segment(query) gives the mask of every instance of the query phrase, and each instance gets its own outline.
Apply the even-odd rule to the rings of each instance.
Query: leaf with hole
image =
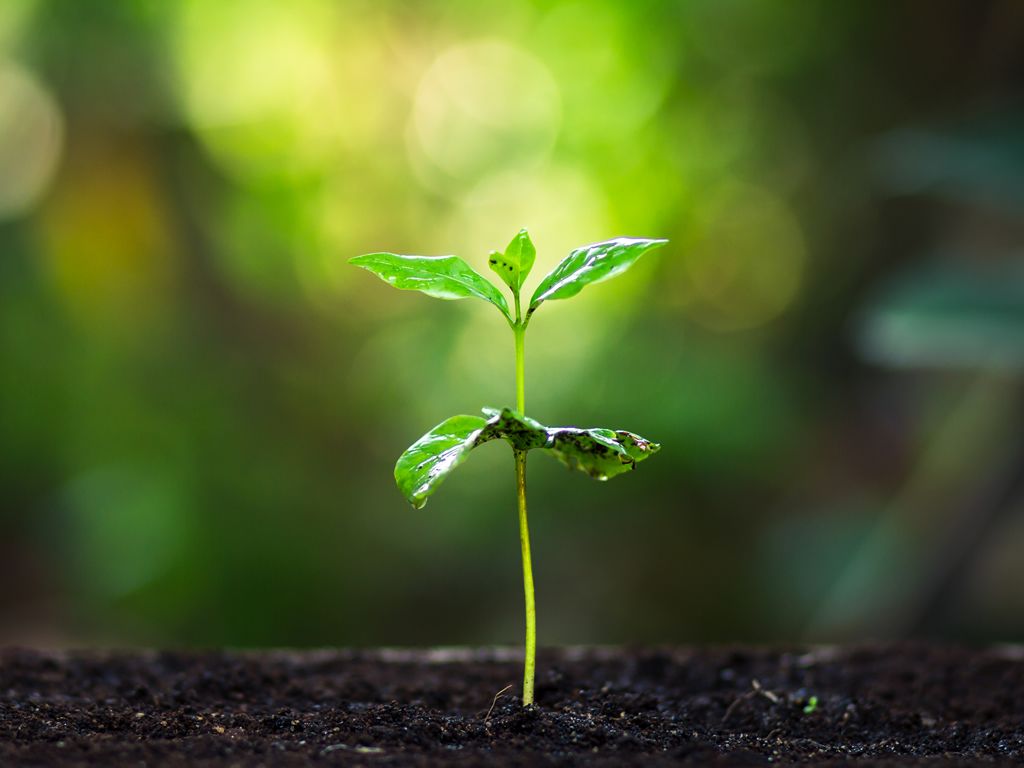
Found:
[[[536,256],[536,250],[526,229],[521,229],[508,245],[503,254],[493,250],[488,260],[489,267],[517,294],[531,270]]]
[[[452,416],[433,428],[402,454],[395,467],[395,479],[400,491],[415,508],[422,508],[428,498],[451,472],[462,463],[473,448],[494,439],[504,439],[517,451],[542,450],[558,459],[570,468],[577,469],[596,479],[605,480],[634,468],[636,464],[658,451],[660,446],[631,432],[599,428],[549,427],[509,409],[484,408],[483,412],[487,418],[465,415]]]
[[[645,459],[660,450],[660,445],[627,431],[601,428],[547,427],[534,420],[506,408],[501,410],[486,408],[482,410],[489,418],[483,435],[506,439],[515,450],[527,451],[538,448],[558,459],[569,468],[579,470],[596,479],[605,480],[635,468],[636,463]]]

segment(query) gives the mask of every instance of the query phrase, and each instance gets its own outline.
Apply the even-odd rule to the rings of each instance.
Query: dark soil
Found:
[[[541,654],[536,707],[523,708],[514,697],[520,671],[514,656],[502,651],[243,653],[49,653],[21,650],[0,651],[0,765],[348,765],[670,765],[784,765],[793,763],[899,765],[1014,764],[1024,761],[1024,648],[979,651],[921,646],[816,650],[786,652],[746,649],[566,650]]]

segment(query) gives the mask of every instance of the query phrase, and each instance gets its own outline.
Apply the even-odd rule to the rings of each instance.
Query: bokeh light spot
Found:
[[[444,189],[454,182],[475,182],[496,171],[512,167],[534,166],[548,157],[557,135],[561,119],[561,101],[558,87],[547,68],[536,57],[522,49],[498,40],[484,40],[457,45],[441,53],[424,74],[416,93],[409,142],[411,159],[427,186]]]
[[[557,4],[541,21],[536,36],[537,44],[558,80],[565,104],[565,130],[570,140],[618,140],[626,137],[653,116],[664,100],[673,74],[675,52],[665,42],[659,31],[646,24],[637,25],[636,16],[628,6],[589,2]]]
[[[178,28],[177,47],[180,91],[189,120],[212,157],[227,171],[242,181],[289,180],[319,173],[341,148],[344,117],[342,113],[344,92],[333,57],[335,20],[327,3],[305,0],[287,5],[261,0],[253,2],[204,2],[200,0],[182,4]]]
[[[511,170],[497,174],[481,182],[464,195],[449,224],[448,241],[461,249],[462,254],[474,264],[483,264],[486,255],[493,249],[503,249],[513,234],[521,227],[527,227],[539,251],[529,285],[554,266],[573,248],[608,229],[607,203],[592,178],[583,171],[567,166],[555,166],[532,172]]]
[[[806,252],[803,237],[795,217],[782,200],[763,189],[739,183],[728,183],[702,212],[700,233],[681,264],[684,295],[688,297],[688,311],[702,325],[717,331],[736,331],[763,325],[783,312],[797,295],[805,266]]]
[[[159,318],[174,300],[172,288],[176,275],[175,250],[162,199],[152,180],[148,156],[142,151],[123,144],[115,150],[105,145],[95,145],[82,141],[39,221],[44,257],[52,284],[76,319],[121,333],[146,335],[147,320]]]
[[[61,154],[64,132],[62,115],[50,93],[25,69],[11,62],[0,62],[0,219],[17,216],[29,210],[47,190],[57,168]]]

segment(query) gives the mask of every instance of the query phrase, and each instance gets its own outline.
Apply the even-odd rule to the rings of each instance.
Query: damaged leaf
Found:
[[[628,431],[596,428],[584,429],[567,427],[549,429],[550,445],[546,450],[572,469],[578,469],[599,480],[605,480],[635,468],[636,463],[645,459],[660,449],[660,444],[654,443]]]
[[[517,450],[527,451],[538,448],[557,458],[570,468],[582,471],[596,479],[605,480],[634,468],[636,463],[658,451],[661,446],[628,431],[599,428],[546,427],[535,420],[521,415],[507,408],[501,410],[486,408],[482,410],[488,417],[487,426],[481,436],[482,439],[504,438]]]
[[[508,245],[503,254],[496,251],[492,251],[488,261],[490,267],[514,292],[518,293],[531,270],[536,256],[536,250],[526,229],[521,229]]]
[[[604,480],[633,469],[636,464],[659,450],[661,446],[628,431],[598,428],[548,427],[508,409],[484,408],[486,419],[465,415],[451,417],[437,426],[412,445],[399,459],[395,469],[396,482],[400,490],[414,507],[421,508],[443,479],[462,462],[473,448],[494,439],[504,439],[517,451],[542,450],[554,456],[570,468],[582,471],[595,479]]]

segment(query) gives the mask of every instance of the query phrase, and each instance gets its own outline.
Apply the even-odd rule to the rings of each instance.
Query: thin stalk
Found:
[[[525,415],[524,359],[524,340],[525,334],[524,330],[521,326],[515,328],[516,362],[516,409],[521,415]]]
[[[526,627],[523,696],[523,706],[531,705],[534,700],[534,693],[536,646],[536,613],[534,597],[534,589],[525,492],[526,451],[514,451],[515,458],[519,522],[523,570],[523,579],[525,602]]]
[[[518,512],[522,559],[526,626],[523,695],[523,706],[533,705],[534,695],[536,644],[536,611],[526,503],[526,451],[514,450],[516,477]],[[524,348],[526,326],[521,317],[520,299],[518,291],[514,291],[516,321],[514,326],[516,363],[515,370],[517,411],[525,416],[525,357]]]
[[[515,370],[516,392],[516,409],[521,415],[525,415],[525,387],[524,364],[525,359],[524,348],[526,327],[521,318],[520,301],[517,291],[514,295],[515,301],[516,321],[514,326],[516,365]]]

